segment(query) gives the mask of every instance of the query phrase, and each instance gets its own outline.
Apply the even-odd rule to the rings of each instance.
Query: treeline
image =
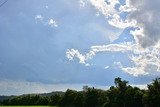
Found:
[[[76,107],[160,107],[160,78],[156,78],[151,84],[147,85],[148,89],[144,90],[138,89],[140,88],[130,86],[128,83],[128,81],[122,80],[122,79],[118,77],[119,78],[115,78],[115,86],[111,86],[110,89],[106,90],[97,89],[93,88],[88,88],[83,91],[77,91],[68,89],[64,94],[55,94],[50,96],[32,95],[27,95],[19,96],[9,99],[5,100],[1,102],[1,105],[52,105],[57,106]]]

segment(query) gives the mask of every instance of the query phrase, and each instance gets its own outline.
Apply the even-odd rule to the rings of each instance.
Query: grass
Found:
[[[1,107],[59,107],[57,106],[0,106]]]

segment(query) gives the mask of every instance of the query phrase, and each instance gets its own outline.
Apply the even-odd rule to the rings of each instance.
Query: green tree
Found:
[[[84,103],[84,93],[82,92],[77,92],[77,94],[74,100],[74,105],[77,107],[83,107]]]
[[[151,107],[160,107],[160,78],[156,78],[155,81],[154,79],[152,83],[148,85],[148,91],[146,93],[143,97],[143,102],[146,106]]]
[[[98,91],[96,89],[92,88],[88,88],[88,89],[85,96],[85,107],[96,107],[98,104]]]
[[[44,96],[46,97],[42,97],[42,96],[37,100],[36,105],[49,105],[50,99],[48,97]]]
[[[117,102],[119,107],[126,107],[126,105],[125,101],[126,103],[125,98],[125,91],[127,90],[128,86],[128,81],[124,80],[122,82],[121,78],[117,77],[119,78],[115,78],[114,82],[116,86],[119,91],[119,95],[117,97],[117,101],[115,102]]]
[[[60,105],[65,106],[73,106],[74,104],[74,100],[77,94],[77,91],[72,90],[68,89],[65,93],[60,103]]]
[[[50,96],[50,101],[51,99],[50,105],[59,105],[60,100],[62,99],[61,95],[57,94],[53,95]]]

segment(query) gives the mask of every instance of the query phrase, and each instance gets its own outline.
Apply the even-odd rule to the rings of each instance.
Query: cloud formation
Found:
[[[58,27],[58,25],[56,21],[52,19],[50,19],[48,23],[48,25],[50,25],[52,27]]]
[[[35,18],[35,20],[39,21],[43,21],[43,19],[42,15],[36,15]]]
[[[160,2],[159,0],[155,0],[154,2],[149,0],[140,0],[142,1],[136,0],[127,0],[125,1],[125,5],[121,5],[119,1],[120,0],[106,0],[108,1],[102,0],[90,0],[90,3],[100,12],[106,17],[108,23],[113,26],[122,29],[124,29],[128,27],[133,27],[136,29],[130,33],[135,37],[136,42],[140,44],[144,48],[149,46],[154,45],[159,41],[160,37],[160,32],[159,28],[160,24],[160,17],[159,19],[160,14],[160,10],[159,6]],[[129,15],[125,19],[122,17],[120,15],[125,13]],[[121,6],[117,9],[116,6],[119,5]]]
[[[137,40],[137,42],[141,44],[141,46],[145,48],[149,46],[156,45],[160,39],[160,32],[159,28],[160,24],[160,17],[159,19],[160,13],[160,9],[159,4],[160,6],[160,1],[158,0],[150,1],[152,0],[130,0],[129,3],[130,4],[129,7],[134,7],[137,9],[133,11],[132,11],[129,16],[129,19],[134,20],[137,22],[136,26],[138,29],[132,32],[132,33]]]
[[[141,75],[145,75],[149,74],[154,71],[160,71],[160,41],[159,43],[160,36],[160,32],[159,28],[160,24],[160,6],[159,8],[160,1],[158,0],[153,1],[155,2],[148,0],[126,0],[124,5],[120,4],[119,0],[89,0],[89,2],[92,5],[100,12],[106,17],[108,24],[109,24],[120,29],[124,29],[128,27],[134,28],[134,30],[130,30],[130,34],[132,34],[135,42],[116,44],[112,44],[97,46],[91,46],[90,51],[84,55],[83,55],[77,50],[72,49],[67,51],[66,55],[67,54],[68,58],[73,60],[74,56],[80,60],[79,62],[85,64],[85,63],[99,52],[126,52],[126,53],[128,57],[134,65],[133,66],[125,67],[120,63],[119,66],[123,71],[135,76]],[[121,14],[125,14],[123,13],[127,14],[127,18],[121,17]],[[117,5],[120,5],[119,8],[116,8]],[[74,51],[76,53],[73,55]],[[73,53],[71,54],[68,53]]]
[[[118,52],[122,52],[126,54],[133,64],[133,66],[129,67],[125,67],[119,62],[118,64],[119,68],[125,72],[134,76],[145,75],[152,73],[154,71],[160,72],[160,51],[159,45],[158,45],[154,47],[150,47],[145,49],[140,46],[137,44],[132,43],[130,42],[126,42],[128,43],[118,44],[112,44],[100,46],[93,46],[91,47],[89,52],[84,55],[83,55],[77,50],[72,49],[67,51],[66,54],[67,58],[71,59],[69,60],[74,60],[72,59],[76,58],[78,59],[80,63],[89,65],[88,64],[87,62],[90,58],[91,60],[97,53],[102,52],[112,52],[116,53]]]
[[[45,25],[49,25],[51,27],[58,27],[57,21],[51,18],[47,20],[44,20],[44,17],[42,15],[38,14],[39,15],[35,15],[35,19],[37,22],[41,22]]]

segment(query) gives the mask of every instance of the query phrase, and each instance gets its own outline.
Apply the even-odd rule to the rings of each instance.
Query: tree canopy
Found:
[[[129,85],[129,82],[118,77],[114,79],[115,86],[111,86],[108,90],[105,90],[97,89],[93,87],[88,87],[87,90],[83,91],[77,91],[69,89],[63,94],[54,94],[50,96],[34,95],[25,95],[13,97],[9,99],[4,100],[0,102],[1,105],[48,105],[63,106],[82,107],[160,107],[160,78],[157,78],[152,81],[152,83],[147,85],[148,89],[140,89],[137,87],[133,87]]]

